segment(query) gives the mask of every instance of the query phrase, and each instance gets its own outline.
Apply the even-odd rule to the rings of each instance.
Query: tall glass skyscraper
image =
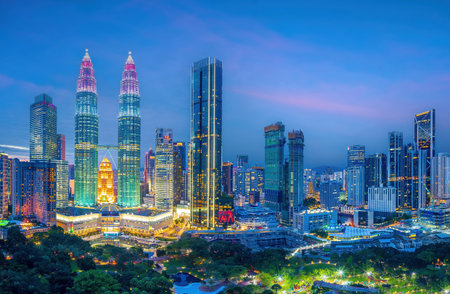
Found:
[[[173,185],[174,185],[173,189],[174,205],[179,204],[181,200],[185,200],[186,196],[185,181],[186,159],[186,146],[184,142],[174,142],[173,145]]]
[[[389,146],[388,169],[388,174],[389,186],[396,188],[397,197],[397,201],[396,205],[399,209],[408,207],[408,201],[404,191],[405,189],[405,161],[403,141],[403,132],[393,131],[388,133]]]
[[[155,155],[154,151],[150,148],[149,149],[145,154],[144,165],[144,180],[146,184],[146,191],[149,193],[154,193],[156,188],[155,187]]]
[[[30,161],[57,159],[57,112],[51,97],[45,94],[42,94],[35,97],[35,102],[30,107]]]
[[[431,189],[434,202],[433,204],[442,204],[440,203],[450,204],[450,153],[440,153],[432,159],[432,169],[431,173],[432,183]]]
[[[58,134],[57,137],[57,159],[60,160],[67,160],[65,159],[66,155],[66,149],[65,144],[66,142],[65,135],[61,134]]]
[[[378,153],[379,154],[368,155],[365,159],[365,176],[366,194],[369,187],[387,187],[387,161],[386,154]]]
[[[130,51],[122,76],[119,99],[118,138],[118,144],[119,148],[118,155],[118,204],[123,207],[136,207],[140,205],[140,159],[141,129],[140,106],[140,96],[136,70],[134,61]]]
[[[156,131],[156,158],[155,165],[156,187],[155,205],[157,209],[168,211],[173,210],[174,198],[174,160],[173,137],[172,129],[157,128]]]
[[[282,212],[283,222],[287,225],[291,226],[293,222],[294,213],[298,212],[303,204],[303,198],[304,200],[303,191],[304,166],[303,162],[304,158],[303,152],[304,148],[304,136],[301,130],[296,130],[288,133],[288,146],[289,150],[288,167],[288,184],[287,191],[288,197],[286,205],[288,208],[287,215]]]
[[[96,205],[97,191],[98,167],[98,124],[97,101],[97,91],[93,65],[87,50],[82,60],[77,85],[76,104],[75,127],[75,205],[80,206],[91,207]]]
[[[348,147],[348,167],[357,166],[364,166],[365,164],[365,146],[361,145],[354,145]]]
[[[233,195],[233,163],[231,162],[223,162],[222,167],[222,176],[223,192],[228,195]]]
[[[191,138],[190,147],[190,175],[189,180],[191,204],[191,222],[193,226],[205,228],[213,228],[219,226],[219,220],[222,183],[221,169],[222,163],[222,62],[214,58],[209,57],[193,63],[191,74],[191,129],[190,134]]]
[[[8,205],[10,200],[11,184],[11,167],[12,163],[11,159],[9,159],[7,154],[0,153],[0,219],[5,219],[8,214]]]
[[[419,153],[425,155],[425,166],[419,170],[419,185],[423,187],[418,191],[423,191],[424,195],[420,197],[426,199],[426,205],[429,205],[431,200],[431,163],[432,159],[435,155],[435,110],[434,109],[415,115],[414,124],[414,138],[417,150],[419,151],[423,150],[426,152]]]
[[[284,156],[284,147],[286,140],[284,133],[285,126],[280,122],[264,127],[265,137],[265,167],[264,171],[265,185],[264,189],[265,193],[265,204],[274,211],[280,211],[283,201],[283,197],[285,190]]]

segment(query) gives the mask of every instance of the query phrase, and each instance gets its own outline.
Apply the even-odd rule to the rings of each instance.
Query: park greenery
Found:
[[[138,294],[155,293],[159,294],[171,293],[172,283],[167,277],[153,270],[153,264],[145,260],[142,249],[133,247],[128,249],[107,245],[91,247],[89,243],[76,236],[64,233],[60,228],[54,227],[47,232],[37,233],[30,239],[25,238],[18,227],[13,227],[8,230],[8,239],[0,243],[0,293],[100,293],[104,294],[121,293]]]

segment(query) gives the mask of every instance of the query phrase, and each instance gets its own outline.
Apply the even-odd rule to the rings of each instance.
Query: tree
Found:
[[[75,278],[74,283],[72,289],[79,293],[89,293],[96,294],[103,293],[107,291],[118,291],[120,288],[120,284],[112,277],[108,274],[102,271],[98,270],[90,270],[79,273]]]
[[[276,284],[272,285],[271,289],[275,291],[275,293],[278,293],[278,290],[281,290],[282,288],[279,284]]]

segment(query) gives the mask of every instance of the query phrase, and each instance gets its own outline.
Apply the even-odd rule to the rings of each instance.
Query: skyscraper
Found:
[[[295,130],[288,133],[288,146],[289,150],[288,173],[288,185],[287,189],[288,197],[288,211],[287,215],[282,213],[284,223],[290,226],[292,225],[294,213],[298,212],[303,204],[304,195],[303,194],[303,188],[304,166],[303,164],[304,136],[301,130]]]
[[[424,185],[419,185],[419,173],[421,169],[423,169],[426,164],[425,150],[417,150],[414,144],[411,143],[404,146],[404,175],[405,179],[404,190],[401,201],[402,205],[401,209],[404,208],[408,209],[417,210],[426,206],[426,194],[424,191]]]
[[[42,94],[35,97],[35,102],[30,107],[30,161],[56,159],[57,155],[57,116],[56,107],[52,104],[53,102],[51,97],[45,94]]]
[[[397,208],[406,208],[408,205],[408,201],[406,196],[405,198],[405,170],[404,168],[405,164],[404,159],[405,159],[403,143],[403,132],[393,131],[388,133],[389,146],[389,150],[388,175],[389,186],[396,188],[397,198]]]
[[[340,193],[342,189],[342,183],[335,181],[325,181],[320,184],[320,203],[322,208],[329,209],[338,206]]]
[[[364,166],[365,162],[365,146],[361,145],[353,145],[348,147],[348,167],[357,166]]]
[[[421,196],[421,197],[426,199],[426,204],[429,205],[431,200],[431,161],[435,154],[435,111],[434,109],[415,115],[414,124],[414,138],[417,150],[426,150],[422,153],[425,157],[425,166],[419,170],[419,185],[423,187],[419,190],[426,194]]]
[[[231,162],[223,162],[222,165],[222,175],[223,193],[224,193],[228,195],[233,195],[233,163]]]
[[[433,201],[435,202],[431,204],[442,204],[440,203],[450,204],[450,153],[439,153],[438,156],[433,157],[432,161],[431,180],[431,193]]]
[[[67,160],[65,159],[66,155],[66,150],[65,141],[66,143],[65,135],[61,134],[58,134],[57,137],[57,159],[60,160]]]
[[[186,168],[186,146],[184,142],[173,142],[173,182],[174,186],[173,189],[174,205],[179,204],[181,200],[185,200],[186,196],[185,174]]]
[[[75,127],[75,205],[80,206],[91,207],[96,205],[97,191],[98,167],[98,124],[97,101],[97,93],[96,82],[92,62],[86,49],[85,55],[82,60],[77,85],[76,104]]]
[[[358,207],[365,205],[364,189],[365,190],[364,178],[364,173],[365,169],[364,166],[360,166],[356,165],[357,166],[352,166],[347,168],[346,182],[347,184],[347,204],[351,206]]]
[[[135,64],[130,51],[129,53],[122,76],[119,99],[118,138],[119,151],[118,152],[118,205],[125,207],[136,207],[140,205],[140,149],[141,129],[140,106],[140,95]]]
[[[5,219],[8,214],[8,205],[10,200],[11,186],[11,159],[9,159],[7,154],[0,153],[0,219]]]
[[[191,222],[193,226],[208,228],[213,228],[219,226],[219,214],[221,207],[222,173],[221,169],[222,163],[222,62],[214,58],[209,57],[193,63],[191,74],[191,127],[190,134],[191,138],[190,147],[190,174]]]
[[[32,218],[34,214],[33,209],[34,178],[34,163],[28,162],[22,162],[17,159],[13,159],[12,162],[12,204],[12,212],[14,218],[28,219]]]
[[[56,211],[57,185],[57,168],[56,164],[50,161],[38,161],[33,163],[33,210],[34,216],[38,222],[40,222],[50,227],[56,224]]]
[[[155,186],[155,154],[151,147],[150,149],[149,147],[149,151],[146,152],[144,162],[144,180],[147,186],[146,188],[149,193],[154,193],[156,189]]]
[[[385,188],[387,185],[387,161],[386,154],[378,153],[379,154],[368,155],[365,159],[365,175],[366,193],[368,188],[373,186],[378,187],[384,186]]]
[[[116,203],[116,199],[114,191],[114,176],[113,172],[112,163],[105,157],[102,161],[99,166],[98,181],[98,191],[97,202],[98,204],[109,203]]]
[[[265,137],[265,167],[264,171],[265,185],[265,204],[274,211],[281,211],[281,207],[283,200],[283,195],[285,191],[284,160],[284,147],[286,140],[284,134],[285,126],[280,122],[264,127]]]
[[[173,210],[174,200],[174,161],[173,138],[172,129],[157,128],[156,131],[156,158],[155,165],[156,187],[155,205],[157,209],[168,211]]]
[[[237,158],[236,163],[237,161],[236,167],[243,167],[247,165],[248,163],[248,155],[237,155]]]

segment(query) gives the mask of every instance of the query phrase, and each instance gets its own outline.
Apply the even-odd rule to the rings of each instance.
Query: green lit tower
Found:
[[[93,65],[87,50],[82,60],[77,84],[76,103],[75,126],[75,205],[87,207],[91,207],[96,205],[97,191],[98,165],[98,124],[97,101],[97,91]]]
[[[118,156],[118,204],[123,207],[136,207],[140,205],[140,139],[141,129],[140,106],[140,98],[138,81],[134,61],[130,52],[126,62],[122,77],[119,99],[118,136],[118,143],[119,147]]]

